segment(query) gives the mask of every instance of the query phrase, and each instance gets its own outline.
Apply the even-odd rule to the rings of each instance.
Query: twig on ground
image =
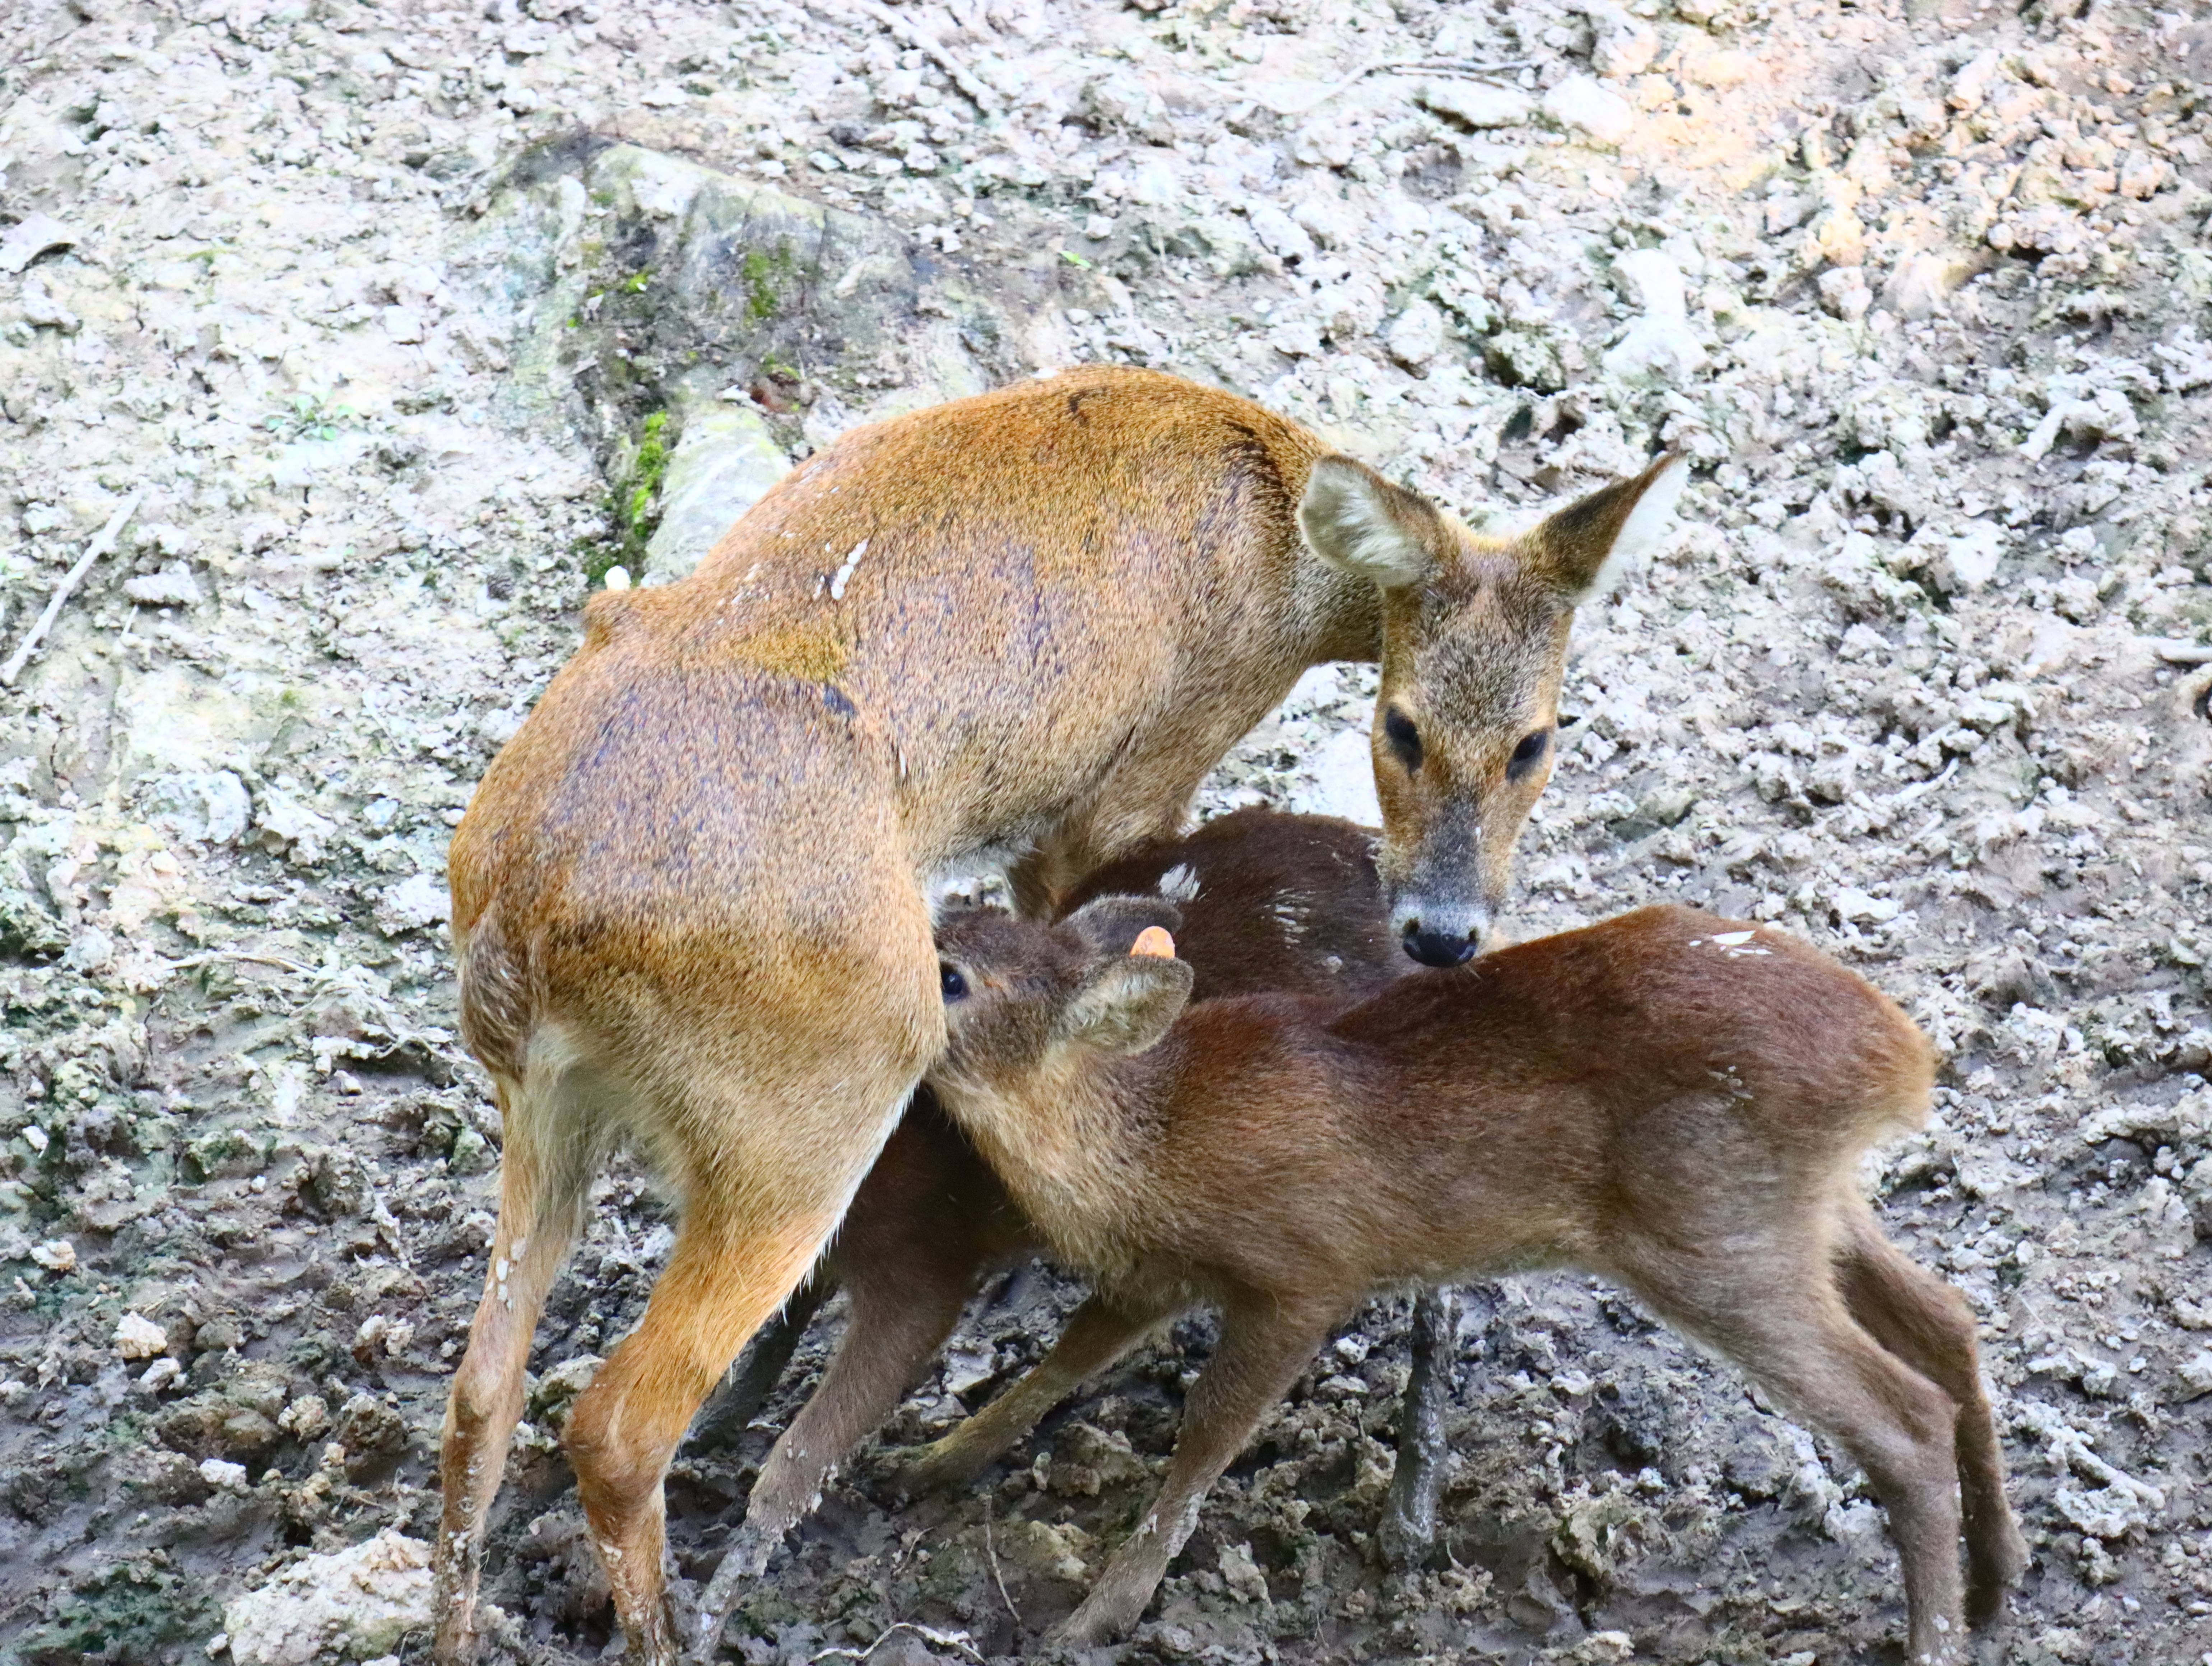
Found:
[[[321,970],[277,956],[246,952],[223,951],[205,952],[167,964],[167,970],[173,972],[190,970],[213,964],[240,962],[272,966],[301,976],[318,977],[325,976]]]
[[[916,1622],[900,1620],[887,1626],[866,1649],[836,1647],[826,1649],[809,1657],[810,1666],[826,1660],[841,1659],[865,1662],[895,1633],[904,1631],[917,1636],[933,1647],[954,1649],[981,1663],[985,1658],[966,1632],[945,1632]]]
[[[1425,73],[1479,79],[1506,76],[1533,66],[1534,61],[1489,64],[1458,58],[1426,58],[1396,60],[1380,60],[1359,68],[1310,99],[1267,105],[1279,114],[1304,114],[1352,88],[1369,75],[1377,73]]]
[[[143,488],[129,496],[58,584],[46,605],[4,666],[0,666],[0,685],[13,686],[21,671],[52,625],[66,601],[99,558],[113,550],[124,526],[136,511],[143,496]]]
[[[987,1491],[984,1494],[984,1522],[987,1557],[998,1591],[1007,1610],[1018,1627],[1024,1623],[1008,1591],[996,1553],[994,1530],[992,1494]]]

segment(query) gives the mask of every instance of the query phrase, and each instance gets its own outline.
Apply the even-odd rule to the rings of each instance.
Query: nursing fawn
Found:
[[[1484,538],[1298,428],[1235,396],[1146,370],[1088,368],[854,429],[780,481],[680,583],[592,598],[582,644],[488,770],[453,842],[449,861],[462,1035],[492,1079],[504,1125],[499,1225],[442,1437],[434,1653],[450,1663],[472,1653],[483,1549],[540,1312],[610,1150],[640,1147],[682,1204],[680,1235],[641,1321],[577,1401],[565,1435],[582,1509],[635,1659],[666,1666],[679,1648],[664,1587],[663,1470],[700,1404],[746,1340],[809,1271],[944,1040],[928,896],[945,873],[1004,866],[1025,912],[1040,916],[1084,874],[1180,823],[1206,771],[1316,663],[1378,659],[1391,714],[1377,727],[1382,878],[1407,952],[1430,960],[1471,954],[1504,885],[1511,845],[1550,768],[1549,739],[1573,609],[1662,526],[1683,470],[1662,462],[1509,538]]]
[[[814,1508],[827,1481],[858,1444],[879,1427],[935,1360],[966,1304],[991,1274],[1041,1252],[1045,1246],[1019,1207],[925,1087],[877,1162],[815,1277],[817,1286],[842,1286],[849,1298],[846,1329],[815,1392],[771,1450],[753,1487],[746,1513],[704,1605],[718,1612],[741,1578],[758,1573],[790,1529]],[[1334,818],[1246,809],[1211,822],[1184,839],[1152,841],[1088,879],[1068,902],[1071,910],[1101,895],[1150,891],[1180,907],[1179,955],[1192,969],[1194,1000],[1269,991],[1314,997],[1343,1008],[1370,995],[1410,968],[1390,930],[1375,867],[1372,832]]]
[[[1158,899],[1101,898],[1054,927],[972,913],[939,931],[951,1042],[930,1082],[1063,1261],[1092,1277],[1097,1289],[1045,1361],[922,1458],[918,1480],[965,1480],[1020,1438],[1066,1390],[1194,1302],[1221,1310],[1220,1342],[1186,1400],[1181,1437],[1161,1493],[1061,1633],[1067,1641],[1100,1641],[1133,1625],[1194,1524],[1205,1493],[1345,1315],[1377,1288],[1550,1264],[1615,1280],[1680,1331],[1725,1355],[1863,1465],[1901,1554],[1916,1661],[1963,1660],[1965,1617],[1990,1615],[2024,1563],[1964,1299],[1889,1243],[1855,1186],[1856,1161],[1878,1138],[1919,1125],[1929,1095],[1931,1049],[1895,1005],[1834,961],[1784,934],[1669,905],[1499,952],[1460,970],[1413,972],[1348,1012],[1284,995],[1187,1004],[1194,972],[1170,955],[1174,911]]]

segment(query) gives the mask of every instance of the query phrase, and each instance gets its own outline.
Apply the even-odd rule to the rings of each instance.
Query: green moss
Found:
[[[745,296],[745,314],[748,323],[758,325],[775,316],[780,307],[778,289],[795,274],[796,263],[787,241],[781,241],[773,252],[757,248],[747,251],[741,264],[741,277]]]
[[[179,1645],[196,1642],[220,1626],[220,1613],[214,1594],[205,1584],[143,1560],[102,1571],[55,1600],[48,1620],[18,1639],[14,1657],[30,1666],[72,1666],[85,1660],[147,1661],[175,1657]]]
[[[635,575],[641,569],[647,545],[659,523],[659,492],[666,472],[675,436],[669,433],[666,410],[650,413],[642,424],[635,454],[625,471],[628,479],[610,496],[611,537],[585,549],[584,569],[588,581],[596,588],[613,566],[623,565]]]

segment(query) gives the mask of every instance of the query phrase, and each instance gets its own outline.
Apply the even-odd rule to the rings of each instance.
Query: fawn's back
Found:
[[[1459,970],[1413,972],[1347,1012],[1316,1000],[1272,994],[1190,1006],[1150,1053],[1106,1061],[1075,1047],[1006,1071],[1003,1043],[969,1040],[956,1007],[951,1051],[938,1073],[954,1116],[981,1108],[969,1128],[1024,1201],[1066,1251],[1132,1276],[1146,1266],[1202,1286],[1340,1285],[1349,1295],[1383,1283],[1565,1261],[1600,1264],[1617,1232],[1663,1228],[1695,1195],[1745,1212],[1825,1199],[1856,1156],[1884,1130],[1912,1127],[1924,1109],[1931,1066],[1925,1039],[1895,1006],[1838,964],[1785,935],[1667,905],[1499,952]],[[966,921],[940,933],[940,951],[956,965],[1038,954],[1037,927]],[[1056,1122],[1045,1101],[1065,1100],[1103,1159],[1042,1159]]]

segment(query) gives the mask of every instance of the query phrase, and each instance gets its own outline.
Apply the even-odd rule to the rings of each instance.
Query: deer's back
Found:
[[[858,709],[890,747],[890,790],[911,865],[925,870],[978,847],[1039,838],[1133,757],[1188,755],[1190,783],[1280,695],[1308,661],[1324,602],[1298,552],[1294,507],[1318,442],[1249,402],[1151,372],[1091,370],[1004,390],[854,431],[793,471],[725,536],[697,572],[677,585],[594,597],[587,639],[496,765],[470,817],[484,837],[526,842],[563,814],[617,819],[645,813],[644,783],[663,791],[659,758],[727,755],[729,785],[741,796],[816,777],[805,753],[823,726],[753,724],[708,691],[761,682],[819,690],[828,705]],[[867,830],[832,806],[827,845],[788,839],[837,872],[841,848]],[[457,916],[472,881],[457,869]],[[720,836],[720,818],[688,830]]]

